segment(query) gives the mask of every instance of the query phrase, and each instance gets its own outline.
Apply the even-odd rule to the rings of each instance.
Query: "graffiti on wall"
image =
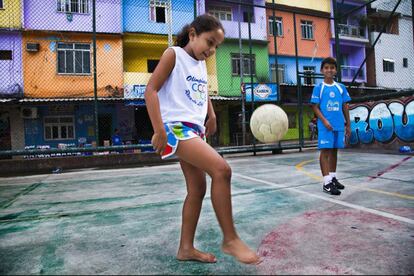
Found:
[[[351,132],[350,144],[357,144],[361,143],[366,144],[372,143],[375,141],[383,143],[388,143],[398,138],[402,141],[407,142],[414,142],[414,98],[410,98],[407,100],[394,100],[377,102],[373,104],[357,104],[350,107]]]

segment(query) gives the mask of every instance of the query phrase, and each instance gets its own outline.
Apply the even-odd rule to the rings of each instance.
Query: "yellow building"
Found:
[[[331,11],[331,1],[329,0],[274,0],[274,3],[277,4],[295,7],[314,10],[330,13]],[[266,3],[273,3],[273,0],[266,0]]]
[[[137,91],[133,92],[134,86],[143,87],[147,84],[151,75],[162,55],[168,46],[168,38],[164,35],[142,34],[126,34],[124,37],[124,79],[125,97],[132,97],[137,96]],[[211,94],[217,94],[218,89],[216,67],[215,57],[207,60],[206,62],[208,74],[209,92]]]
[[[22,27],[21,16],[21,1],[19,0],[2,0],[4,1],[0,1],[0,28],[13,29],[19,29]]]

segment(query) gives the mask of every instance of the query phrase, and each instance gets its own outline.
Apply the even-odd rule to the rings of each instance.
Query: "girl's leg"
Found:
[[[222,248],[225,253],[232,255],[241,262],[246,263],[257,263],[259,259],[256,253],[249,248],[241,241],[237,234],[233,223],[231,199],[231,189],[230,185],[231,177],[231,169],[225,160],[209,145],[199,138],[188,139],[180,142],[176,153],[180,159],[208,173],[212,179],[211,196],[214,209],[219,223],[224,235]]]
[[[180,245],[178,250],[177,259],[182,261],[189,260],[194,260],[204,262],[216,262],[215,256],[211,254],[199,251],[194,248],[194,240],[195,232],[201,209],[203,199],[206,192],[206,177],[205,172],[182,160],[179,161],[186,181],[187,191],[187,195],[184,204],[182,214],[182,224]]]

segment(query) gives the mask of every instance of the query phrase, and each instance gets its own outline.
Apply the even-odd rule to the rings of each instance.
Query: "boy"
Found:
[[[346,188],[337,179],[336,171],[337,163],[337,148],[344,148],[345,142],[345,134],[348,138],[350,134],[350,121],[348,103],[351,99],[345,85],[333,81],[337,71],[337,64],[335,58],[329,57],[323,60],[321,66],[321,71],[324,76],[324,82],[314,87],[311,100],[312,108],[318,119],[318,147],[320,150],[320,164],[321,170],[324,180],[323,191],[333,195],[339,195],[342,193],[338,190]]]

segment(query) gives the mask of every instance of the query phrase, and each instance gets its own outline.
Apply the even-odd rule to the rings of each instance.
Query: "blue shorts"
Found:
[[[345,135],[344,131],[331,131],[325,128],[320,128],[318,132],[318,148],[321,149],[342,148],[346,147],[345,146]]]

